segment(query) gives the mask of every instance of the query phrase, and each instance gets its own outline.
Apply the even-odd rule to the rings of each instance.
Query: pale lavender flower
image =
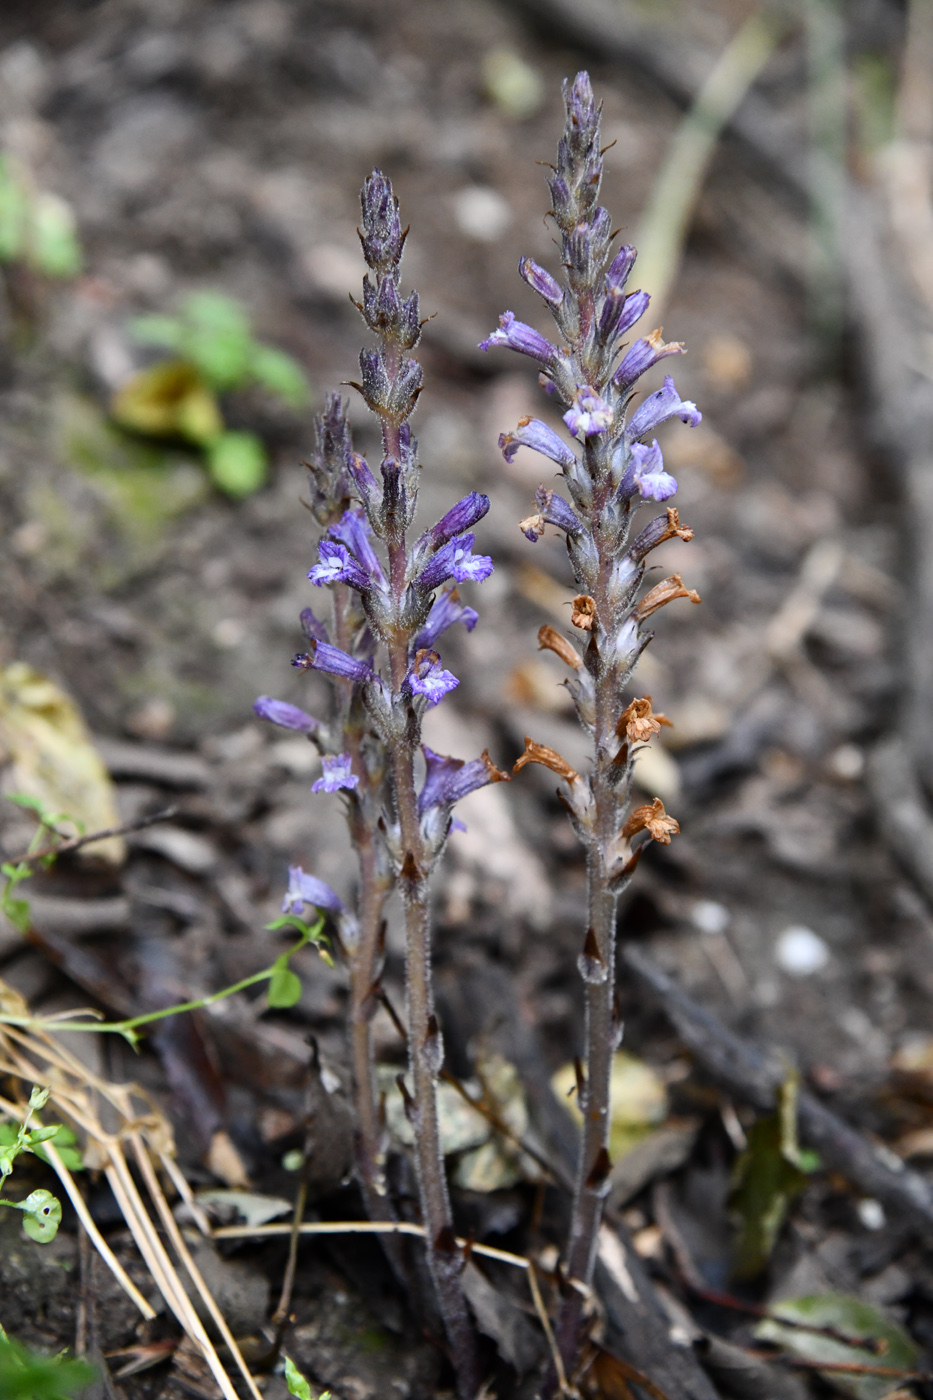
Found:
[[[322,776],[312,784],[312,792],[324,792],[331,793],[343,789],[353,790],[359,783],[359,777],[352,772],[352,756],[348,753],[335,756],[325,756],[322,761]]]
[[[266,696],[259,696],[252,706],[257,716],[281,727],[309,734],[319,728],[318,721],[298,706]]]
[[[525,446],[547,457],[565,469],[571,469],[576,465],[577,459],[573,451],[550,427],[540,420],[532,417],[525,417],[519,421],[519,425],[513,433],[501,433],[498,441],[499,446],[507,462],[511,464],[520,446]]]
[[[309,653],[297,653],[290,663],[298,669],[322,671],[344,679],[359,682],[371,681],[375,679],[375,674],[370,666],[340,649],[325,643],[317,643]]]
[[[481,582],[494,571],[491,557],[471,554],[475,536],[471,532],[459,538],[448,541],[429,561],[422,570],[417,579],[418,586],[425,591],[431,591],[451,577],[459,583],[467,581]]]
[[[564,291],[552,276],[529,257],[525,257],[520,260],[519,267],[520,274],[530,287],[552,307],[560,306],[564,298]]]
[[[515,319],[514,313],[507,311],[500,317],[499,328],[486,339],[480,343],[479,348],[486,350],[496,346],[501,346],[512,349],[549,365],[556,359],[557,353],[556,347],[530,326]]]
[[[677,489],[677,481],[665,471],[660,446],[655,438],[650,447],[636,442],[631,445],[631,457],[634,465],[631,473],[632,479],[642,498],[662,502],[674,494]]]
[[[441,635],[451,626],[461,621],[468,631],[472,631],[478,620],[478,613],[473,608],[463,604],[455,587],[444,590],[436,596],[424,625],[415,638],[412,645],[415,650],[430,649]]]
[[[316,877],[306,874],[301,866],[288,866],[288,887],[282,903],[282,912],[297,914],[300,918],[308,906],[336,915],[344,911],[344,904],[332,888]]]
[[[442,668],[439,655],[435,651],[425,649],[416,653],[414,663],[408,677],[408,685],[413,693],[425,697],[429,706],[434,706],[447,694],[459,685],[459,680],[450,672]]]
[[[681,400],[671,376],[667,374],[662,388],[650,395],[635,411],[625,426],[625,441],[632,443],[671,418],[678,417],[688,426],[696,427],[703,419],[694,402]]]
[[[606,432],[612,425],[614,415],[611,406],[593,389],[587,385],[582,385],[578,389],[570,409],[563,416],[563,421],[573,436],[582,439],[586,437]]]
[[[347,582],[357,589],[364,590],[370,587],[372,581],[361,565],[350,553],[347,546],[324,537],[319,544],[319,554],[320,562],[308,572],[308,579],[317,586],[340,582]]]

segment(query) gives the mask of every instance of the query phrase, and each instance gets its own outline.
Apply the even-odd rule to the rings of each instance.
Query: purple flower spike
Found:
[[[281,727],[309,734],[318,728],[318,721],[298,706],[266,696],[259,696],[252,706],[257,716]]]
[[[527,355],[546,364],[551,364],[557,356],[557,350],[546,338],[527,324],[517,321],[512,311],[507,311],[500,317],[498,330],[480,344],[479,348],[487,350],[494,346],[503,346]]]
[[[426,697],[429,706],[435,705],[448,693],[459,685],[459,680],[450,672],[442,668],[438,654],[434,651],[425,649],[416,653],[415,660],[408,677],[408,683],[412,692]]]
[[[472,631],[478,620],[478,613],[472,608],[461,603],[456,587],[444,591],[436,597],[423,627],[414,640],[413,646],[415,650],[431,648],[439,637],[451,626],[458,622],[462,622],[468,631]]]
[[[662,388],[651,395],[639,406],[625,426],[625,441],[632,443],[672,417],[678,417],[689,426],[697,426],[703,419],[694,402],[681,400],[671,376],[667,374]]]
[[[525,257],[520,260],[519,267],[520,274],[527,284],[545,300],[549,306],[556,307],[562,303],[564,298],[563,290],[550,273],[541,267],[531,258]]]
[[[613,415],[611,407],[588,384],[578,387],[572,406],[563,416],[563,420],[571,434],[580,439],[605,432],[612,425]]]
[[[488,496],[472,491],[447,512],[423,538],[425,543],[434,549],[438,549],[455,537],[470,529],[488,513],[490,503]]]
[[[632,444],[631,451],[634,467],[632,478],[642,498],[659,502],[666,500],[677,491],[677,481],[664,470],[662,454],[658,443],[655,439],[650,447],[639,443]]]
[[[315,643],[312,650],[307,653],[299,653],[293,659],[291,664],[299,670],[317,670],[359,683],[375,679],[374,673],[369,666],[340,649],[325,643]]]
[[[319,545],[320,562],[308,572],[308,579],[317,586],[321,586],[337,582],[346,582],[360,590],[368,590],[372,585],[372,581],[357,560],[352,557],[345,545],[324,538]]]
[[[511,464],[520,446],[525,446],[540,453],[567,470],[571,470],[577,465],[577,459],[571,448],[549,427],[542,421],[532,417],[521,418],[516,430],[513,434],[502,433],[499,438],[499,446],[507,462]]]
[[[331,527],[329,534],[349,549],[369,577],[370,582],[384,584],[385,580],[380,561],[370,542],[370,531],[361,511],[351,509],[345,513],[337,525]]]
[[[471,554],[474,535],[469,533],[444,545],[430,560],[416,580],[418,586],[426,591],[431,591],[452,576],[457,582],[471,581],[480,583],[494,571],[491,557]]]
[[[620,390],[625,391],[644,373],[663,358],[684,353],[686,348],[682,342],[664,343],[660,327],[646,337],[637,340],[621,361],[613,377],[613,382]]]
[[[322,762],[323,772],[321,777],[312,784],[312,792],[324,791],[329,793],[344,789],[353,789],[358,786],[359,777],[352,772],[350,753],[324,757]]]
[[[313,876],[306,874],[300,866],[288,866],[289,885],[282,904],[282,913],[293,913],[301,917],[307,905],[337,915],[345,909],[338,895],[324,882]]]

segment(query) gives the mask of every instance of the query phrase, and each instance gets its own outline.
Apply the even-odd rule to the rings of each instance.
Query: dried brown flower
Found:
[[[547,767],[569,783],[573,783],[579,777],[575,769],[556,751],[525,736],[525,751],[513,766],[513,773],[517,773],[529,763],[537,763]]]
[[[662,844],[669,844],[673,835],[679,833],[679,824],[676,819],[666,813],[663,802],[657,796],[651,803],[640,806],[633,810],[623,828],[622,837],[629,838],[646,829],[652,838]]]
[[[635,617],[638,622],[644,621],[650,615],[669,602],[681,598],[687,598],[694,603],[700,603],[701,599],[696,590],[686,588],[680,575],[674,574],[656,585],[645,594],[635,609]]]
[[[591,631],[596,621],[596,602],[591,596],[580,594],[573,599],[573,609],[571,617],[572,624],[582,630]]]
[[[633,699],[622,714],[617,727],[617,733],[621,738],[624,733],[631,742],[648,742],[650,738],[659,733],[662,726],[673,727],[672,722],[663,714],[653,712],[651,696]]]
[[[581,669],[582,661],[578,652],[571,642],[557,631],[553,626],[546,624],[539,629],[538,635],[539,649],[547,649],[553,652],[570,667],[576,670]]]

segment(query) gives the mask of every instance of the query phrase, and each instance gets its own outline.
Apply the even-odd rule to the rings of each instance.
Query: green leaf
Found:
[[[207,451],[209,471],[214,482],[225,493],[235,498],[242,498],[253,494],[261,488],[265,481],[268,467],[266,451],[261,441],[253,434],[241,431],[229,431],[223,433],[208,445]]]
[[[833,1362],[912,1371],[918,1365],[919,1349],[904,1330],[880,1311],[857,1298],[842,1294],[826,1294],[783,1300],[770,1307],[771,1316],[755,1328],[756,1339],[772,1343],[793,1355],[812,1362]],[[827,1371],[820,1373],[825,1381],[836,1390],[857,1400],[879,1400],[904,1385],[898,1378]],[[787,1326],[782,1323],[806,1324],[824,1331],[811,1331],[799,1326]]]
[[[44,1189],[36,1189],[17,1207],[24,1212],[23,1227],[26,1234],[35,1241],[42,1243],[49,1243],[56,1235],[61,1221],[62,1209],[60,1201],[50,1192]]]
[[[179,351],[183,343],[185,333],[183,324],[178,318],[161,315],[145,315],[131,319],[129,329],[134,338],[141,343],[161,346],[174,351]]]
[[[738,1217],[739,1227],[733,1250],[733,1274],[736,1279],[752,1279],[759,1275],[768,1262],[792,1202],[804,1188],[809,1170],[820,1160],[800,1151],[796,1137],[798,1076],[791,1070],[781,1087],[778,1112],[757,1121],[748,1132],[748,1146],[736,1161],[733,1176],[731,1204]]]
[[[270,1008],[284,1009],[295,1005],[300,999],[302,988],[300,979],[288,966],[288,955],[284,955],[274,963],[273,973],[269,983],[267,1001]]]
[[[235,299],[215,291],[203,291],[191,295],[186,301],[183,313],[184,333],[182,349],[216,391],[223,391],[238,387],[248,379],[254,344],[245,310]]]
[[[5,1400],[73,1400],[95,1379],[95,1372],[85,1361],[57,1356],[48,1357],[35,1354],[4,1334],[0,1328],[0,1395]]]
[[[72,1129],[62,1124],[58,1124],[49,1129],[39,1130],[44,1134],[48,1134],[47,1138],[37,1139],[33,1133],[30,1149],[40,1159],[51,1165],[50,1157],[41,1143],[46,1140],[51,1140],[64,1166],[71,1172],[84,1171],[83,1155],[77,1145],[77,1137]]]
[[[20,259],[25,253],[29,210],[27,196],[20,181],[16,178],[6,157],[0,157],[0,261],[11,262]]]
[[[297,1397],[297,1400],[313,1400],[310,1385],[287,1355],[285,1361],[285,1377],[290,1395]],[[321,1400],[325,1400],[322,1395]]]
[[[250,363],[250,370],[254,379],[267,389],[278,396],[293,409],[300,409],[306,405],[310,396],[310,388],[303,370],[296,360],[285,352],[273,347],[259,344],[253,347]]]
[[[0,900],[0,908],[17,931],[24,934],[28,931],[31,923],[30,908],[28,901],[21,899],[13,899],[4,895]]]
[[[321,940],[324,921],[321,916],[311,925],[298,915],[288,914],[277,918],[264,927],[269,931],[278,931],[284,928],[292,928],[301,935],[304,941],[311,942],[317,942]]]
[[[43,276],[57,278],[72,278],[81,271],[82,255],[74,213],[70,205],[58,195],[45,191],[38,193],[33,206],[32,231],[30,261]]]

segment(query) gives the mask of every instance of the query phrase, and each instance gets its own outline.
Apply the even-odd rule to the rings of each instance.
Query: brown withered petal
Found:
[[[488,749],[484,749],[481,759],[486,768],[489,783],[506,782],[511,781],[511,775],[503,770],[498,769],[491,759],[489,753]]]
[[[621,716],[617,728],[617,732],[620,738],[624,732],[631,742],[647,742],[654,735],[659,733],[662,726],[674,727],[672,723],[664,714],[652,712],[652,701],[650,696],[633,699]]]
[[[577,595],[573,600],[572,605],[573,609],[571,617],[572,624],[582,630],[588,631],[592,630],[596,617],[596,606],[595,601],[590,595]]]
[[[682,526],[680,522],[678,510],[670,506],[667,511],[668,523],[668,528],[670,532],[669,538],[677,535],[683,542],[689,542],[695,536],[692,527]]]
[[[517,773],[529,763],[538,763],[554,772],[567,781],[571,783],[578,777],[577,773],[565,759],[556,751],[544,745],[535,742],[530,737],[525,736],[525,751],[513,766],[513,773]]]
[[[524,518],[519,523],[519,530],[528,538],[533,534],[536,538],[540,538],[544,533],[546,526],[546,522],[543,514],[537,513]]]
[[[652,838],[662,844],[669,844],[672,836],[679,833],[679,824],[676,819],[666,813],[663,802],[657,796],[651,803],[640,806],[633,810],[623,828],[621,833],[624,838],[629,838],[646,829]]]
[[[539,649],[551,650],[572,669],[579,670],[582,666],[582,660],[576,649],[569,640],[561,635],[553,626],[546,624],[539,629],[538,636]]]
[[[681,598],[687,598],[694,603],[700,603],[701,599],[696,590],[686,588],[680,575],[674,574],[651,588],[639,602],[635,610],[636,621],[641,622],[660,608],[671,601]]]

